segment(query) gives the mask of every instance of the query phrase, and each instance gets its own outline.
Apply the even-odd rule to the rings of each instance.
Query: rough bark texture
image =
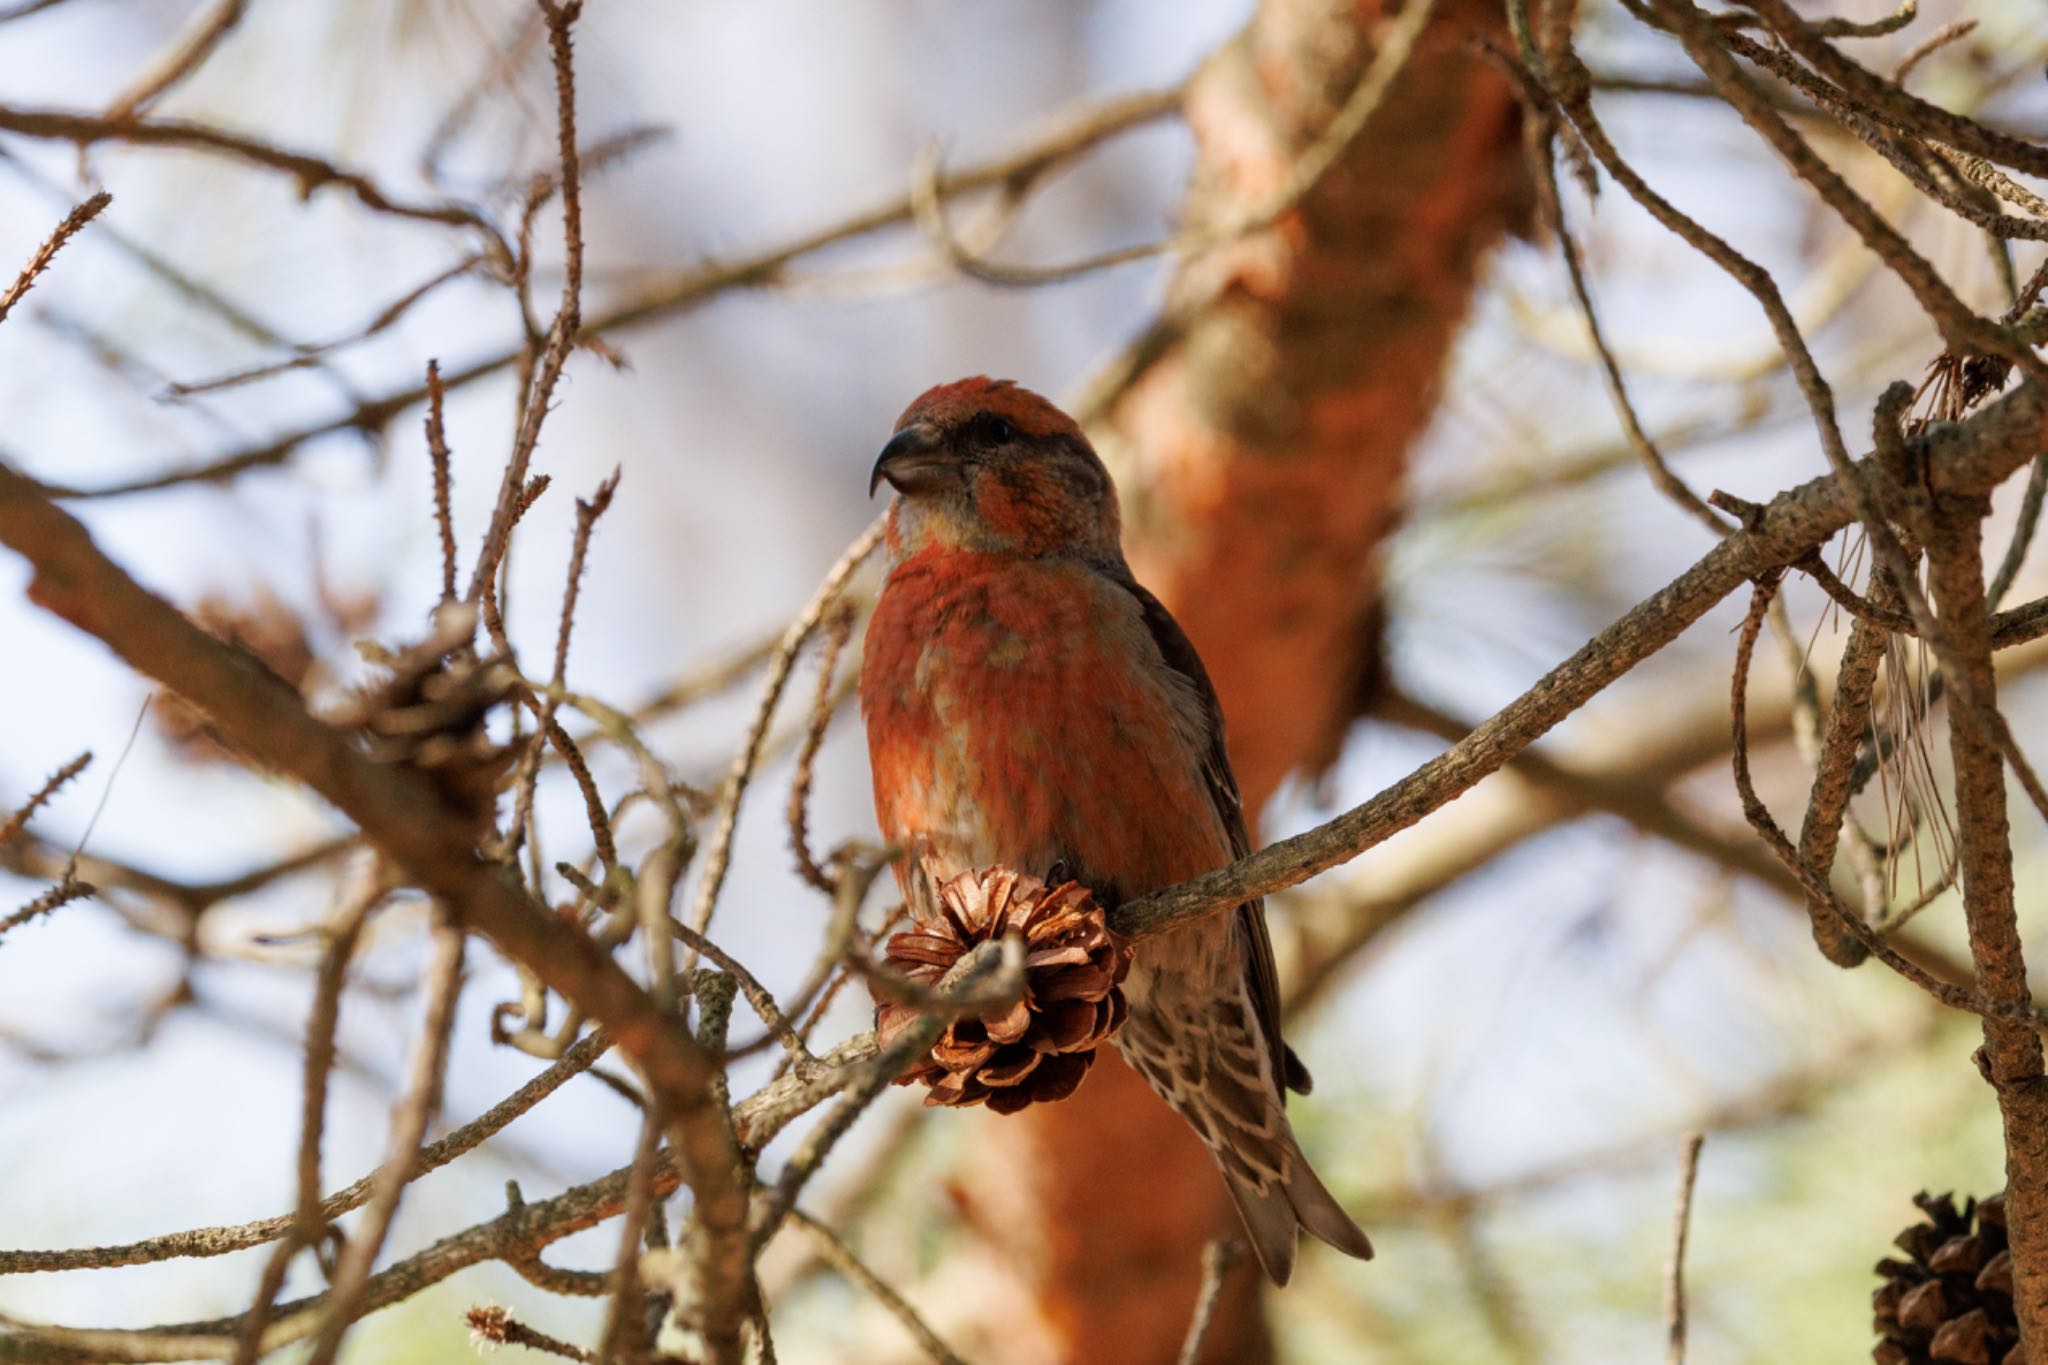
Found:
[[[1947,496],[1935,499],[1933,533],[1928,539],[1929,582],[1945,633],[1967,681],[1967,690],[1952,687],[1950,727],[1965,918],[1980,991],[1996,1000],[2025,1001],[2030,998],[2014,896],[2015,888],[2003,759],[1991,728],[1966,708],[1966,694],[1987,712],[1995,706],[1996,690],[1981,549],[1982,519],[1989,509],[1987,498]],[[2023,1022],[1986,1019],[1979,1064],[1996,1091],[2003,1123],[2007,1160],[2006,1212],[2012,1257],[2014,1302],[2029,1362],[2048,1362],[2048,1083],[2040,1034]]]
[[[1393,522],[1406,454],[1431,417],[1440,375],[1484,256],[1525,210],[1515,106],[1506,85],[1470,51],[1470,37],[1500,24],[1491,0],[1446,0],[1387,100],[1330,175],[1269,230],[1187,264],[1172,283],[1166,317],[1193,320],[1149,340],[1143,369],[1101,417],[1093,434],[1120,478],[1133,566],[1183,622],[1217,684],[1248,809],[1258,810],[1289,771],[1325,766],[1369,693],[1378,647],[1375,551]],[[1204,1242],[1239,1230],[1211,1158],[1177,1118],[1121,1063],[1101,1065],[1075,1099],[1000,1125],[999,1142],[1037,1176],[1028,1247],[1043,1312],[1074,1362],[1115,1356],[1127,1365],[1173,1361],[1194,1300]],[[1373,0],[1264,0],[1247,30],[1204,69],[1188,92],[1188,116],[1200,150],[1190,215],[1203,222],[1269,205],[1364,69],[1390,7]],[[1240,1269],[1230,1280],[1202,1356],[1208,1362],[1269,1360],[1255,1270]]]

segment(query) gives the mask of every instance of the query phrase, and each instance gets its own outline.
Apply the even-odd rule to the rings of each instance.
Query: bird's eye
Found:
[[[1006,443],[1017,438],[1018,432],[1014,425],[1006,419],[999,417],[991,417],[988,422],[987,429],[992,440],[999,443]]]

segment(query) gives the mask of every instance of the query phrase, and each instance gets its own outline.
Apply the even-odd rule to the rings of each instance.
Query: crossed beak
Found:
[[[896,432],[882,450],[872,469],[869,489],[871,498],[884,480],[899,493],[913,495],[958,485],[961,477],[961,468],[956,458],[941,445],[935,432],[922,425],[913,425]]]

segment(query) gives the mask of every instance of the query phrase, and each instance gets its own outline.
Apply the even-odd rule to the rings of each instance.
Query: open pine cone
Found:
[[[394,655],[380,653],[378,659],[388,676],[357,691],[328,718],[333,722],[359,732],[372,759],[414,767],[427,776],[454,808],[482,822],[488,821],[498,791],[518,754],[515,748],[497,743],[487,732],[488,714],[509,696],[515,676],[496,658],[475,659],[460,647],[468,642],[471,617],[466,608],[450,606],[438,613],[435,630],[428,638]]]
[[[1900,1234],[1894,1241],[1911,1259],[1886,1258],[1875,1266],[1884,1283],[1874,1294],[1875,1328],[1881,1338],[1872,1355],[1880,1365],[1921,1365],[1933,1362],[1957,1362],[1961,1365],[2023,1365],[2012,1295],[2013,1281],[2002,1197],[1996,1196],[1979,1203],[1966,1197],[1959,1211],[1951,1195],[1932,1196],[1923,1192],[1913,1198],[1926,1217]]]
[[[1049,887],[1037,877],[998,868],[964,873],[938,884],[939,919],[917,919],[910,930],[893,935],[887,946],[887,964],[921,985],[932,986],[967,953],[985,942],[1016,934],[1024,938],[1025,987],[1017,1003],[989,1014],[961,1016],[950,1024],[927,1055],[897,1079],[897,1084],[922,1083],[928,1087],[927,1105],[986,1105],[997,1113],[1013,1113],[1031,1104],[1065,1098],[1074,1091],[1094,1060],[1095,1050],[1124,1020],[1127,1008],[1120,986],[1129,969],[1133,949],[1108,929],[1105,914],[1088,889],[1072,881]],[[919,1017],[917,1008],[878,996],[877,1034],[884,1046]]]

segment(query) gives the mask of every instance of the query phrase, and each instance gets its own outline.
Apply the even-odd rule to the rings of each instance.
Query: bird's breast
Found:
[[[1201,773],[1204,717],[1186,681],[1167,669],[1130,593],[1086,564],[949,553],[907,559],[891,573],[869,628],[860,689],[874,772],[877,815],[884,837],[932,860],[942,874],[999,863],[1042,876],[1058,864],[1102,893],[1129,897],[1227,862],[1228,842]]]

